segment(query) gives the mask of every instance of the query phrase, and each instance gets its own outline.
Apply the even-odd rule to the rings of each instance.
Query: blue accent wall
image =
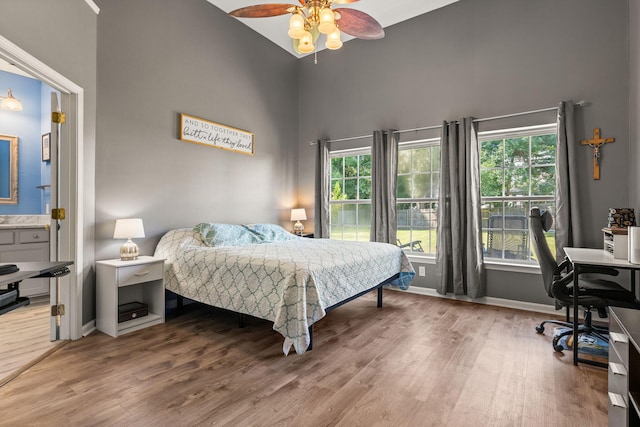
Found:
[[[36,187],[50,183],[50,162],[42,162],[41,153],[41,135],[51,130],[42,131],[46,124],[43,115],[49,116],[51,88],[37,80],[5,72],[0,70],[0,95],[6,96],[8,87],[12,89],[13,96],[20,100],[23,106],[23,111],[9,111],[0,109],[0,135],[18,136],[18,205],[0,204],[0,215],[44,214],[46,204],[50,202],[50,189],[43,190]]]

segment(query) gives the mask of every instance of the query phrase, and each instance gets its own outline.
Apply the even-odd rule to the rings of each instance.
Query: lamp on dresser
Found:
[[[290,221],[296,221],[293,227],[293,233],[301,236],[304,230],[304,225],[299,221],[303,220],[307,220],[306,212],[304,208],[291,209],[291,214]]]
[[[142,218],[132,218],[130,219],[118,219],[116,222],[113,237],[115,239],[128,239],[120,248],[120,257],[122,261],[137,260],[139,253],[139,247],[130,239],[135,238],[144,238],[145,236]]]

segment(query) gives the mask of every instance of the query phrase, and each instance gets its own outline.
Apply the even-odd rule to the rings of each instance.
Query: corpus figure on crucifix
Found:
[[[593,165],[594,169],[593,174],[593,180],[600,180],[600,168],[599,163],[601,154],[600,151],[600,146],[605,143],[610,143],[615,142],[615,138],[601,138],[601,128],[594,128],[594,138],[590,140],[582,140],[580,145],[588,145],[593,148]]]

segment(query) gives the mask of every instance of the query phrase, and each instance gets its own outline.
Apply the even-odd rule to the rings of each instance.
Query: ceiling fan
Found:
[[[325,34],[327,39],[325,46],[329,49],[335,50],[342,47],[341,32],[362,39],[382,39],[385,34],[381,25],[369,15],[359,10],[346,8],[330,8],[334,4],[346,4],[353,3],[360,0],[299,0],[300,5],[290,4],[263,4],[244,7],[231,11],[229,15],[240,18],[257,18],[277,16],[291,14],[288,34],[293,40],[293,46],[296,53],[305,54],[313,52],[320,33]]]

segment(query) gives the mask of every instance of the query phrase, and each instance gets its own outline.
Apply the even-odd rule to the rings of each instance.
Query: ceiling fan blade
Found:
[[[359,1],[361,0],[335,0],[331,2],[334,4],[347,4],[354,3]]]
[[[295,8],[298,6],[291,4],[263,4],[259,5],[249,6],[230,11],[229,15],[242,18],[256,18],[277,16],[289,13],[291,8]]]
[[[369,15],[361,11],[355,9],[337,8],[333,10],[339,13],[341,17],[336,22],[340,31],[360,39],[380,39],[384,37],[385,33],[381,25],[373,18]]]

